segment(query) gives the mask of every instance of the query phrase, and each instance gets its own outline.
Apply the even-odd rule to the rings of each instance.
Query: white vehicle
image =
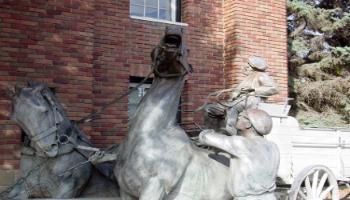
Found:
[[[275,142],[279,147],[281,156],[280,165],[278,174],[279,184],[287,185],[291,186],[288,192],[289,200],[303,199],[308,200],[319,200],[326,199],[339,200],[339,192],[338,183],[350,183],[350,129],[332,128],[327,129],[323,128],[301,128],[296,119],[287,115],[289,110],[290,106],[262,103],[258,107],[268,112],[273,117],[273,128],[270,134],[266,138],[271,141]]]

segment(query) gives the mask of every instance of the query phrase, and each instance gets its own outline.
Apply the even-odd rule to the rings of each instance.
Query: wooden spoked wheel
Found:
[[[293,183],[290,191],[289,192],[289,200],[323,200],[328,199],[335,200],[339,200],[339,190],[336,178],[329,168],[324,166],[318,165],[316,166],[311,166],[303,170],[296,178]]]

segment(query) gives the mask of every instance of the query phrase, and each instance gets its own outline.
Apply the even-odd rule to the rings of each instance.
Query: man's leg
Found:
[[[225,126],[224,128],[227,134],[231,135],[235,135],[237,134],[237,130],[236,127],[235,127],[238,116],[238,112],[236,108],[235,107],[231,107],[226,110],[225,121]]]
[[[206,127],[206,128],[211,129],[218,130],[224,126],[224,115],[225,111],[224,107],[219,104],[208,104],[205,108],[206,113],[205,114],[204,119],[204,123]]]

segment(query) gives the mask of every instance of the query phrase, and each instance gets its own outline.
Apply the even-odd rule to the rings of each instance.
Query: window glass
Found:
[[[144,14],[143,15],[144,11],[144,7],[143,6],[131,5],[131,15],[136,16],[141,16],[141,18]]]
[[[144,5],[144,1],[146,0],[132,0],[131,3],[131,5],[139,5],[143,6]]]
[[[130,75],[129,90],[130,91],[131,91],[128,96],[128,112],[129,120],[134,116],[137,108],[142,99],[146,94],[147,92],[151,87],[153,80],[152,78],[149,78],[145,81],[143,77],[131,76]],[[177,121],[180,125],[181,121],[181,99],[180,97],[179,108],[176,116]],[[143,83],[140,85],[141,81]],[[137,88],[137,89],[134,88],[138,87]]]
[[[165,0],[160,0],[159,3],[160,8],[166,9],[170,10],[171,6],[171,2],[172,1],[168,0],[163,1]]]
[[[157,19],[171,21],[176,21],[180,22],[181,20],[181,1],[179,0],[131,0],[130,9],[130,13],[133,17],[134,16],[144,17]]]
[[[146,0],[146,6],[149,7],[157,8],[158,6],[158,0]],[[161,1],[163,0],[159,0]]]
[[[130,77],[129,90],[129,91],[133,90],[128,96],[128,116],[129,120],[132,118],[135,112],[138,105],[142,98],[143,98],[150,87],[151,85],[152,79],[149,79],[142,84],[136,89],[135,90],[136,86],[144,79],[141,77]]]
[[[146,8],[146,12],[145,16],[148,17],[154,18],[158,18],[158,10],[157,8],[147,7]]]
[[[159,19],[167,20],[171,20],[171,14],[169,10],[164,9],[160,9],[159,12]]]

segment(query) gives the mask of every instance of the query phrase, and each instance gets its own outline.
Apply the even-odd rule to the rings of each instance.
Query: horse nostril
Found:
[[[51,147],[51,149],[55,149],[58,148],[58,145],[56,144],[52,144]]]
[[[58,145],[56,144],[53,144],[49,145],[43,148],[46,152],[55,151],[58,147]]]
[[[43,148],[46,155],[50,157],[55,157],[58,153],[58,145],[56,144],[53,144],[49,145],[44,148]]]
[[[58,137],[58,142],[61,144],[67,144],[69,141],[69,139],[67,135],[62,135]]]

